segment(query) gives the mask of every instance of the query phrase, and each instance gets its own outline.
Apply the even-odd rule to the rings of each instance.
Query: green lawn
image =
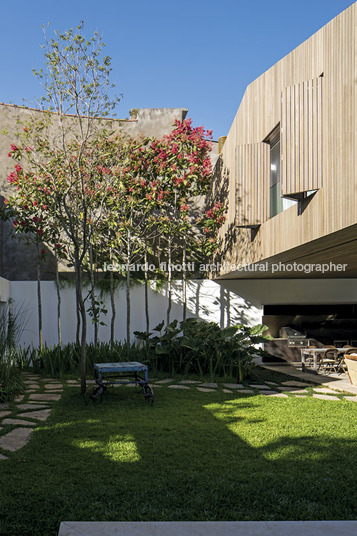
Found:
[[[290,397],[286,399],[249,395],[225,394],[222,390],[210,393],[162,388],[156,390],[154,406],[145,404],[142,395],[127,387],[107,390],[101,403],[84,405],[76,388],[66,387],[60,402],[56,403],[49,419],[37,427],[32,439],[25,447],[9,456],[9,460],[0,462],[0,535],[5,536],[57,536],[60,521],[66,521],[233,520],[281,520],[356,519],[357,507],[357,415],[357,404],[343,400],[335,401]]]

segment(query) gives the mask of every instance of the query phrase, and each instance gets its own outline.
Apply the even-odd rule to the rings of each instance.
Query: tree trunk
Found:
[[[61,348],[62,343],[61,330],[61,304],[60,283],[59,277],[58,262],[58,258],[57,249],[55,249],[56,274],[56,280],[57,302],[57,320],[58,340],[58,344]]]
[[[98,345],[98,337],[99,315],[99,311],[97,307],[95,296],[95,280],[93,264],[93,255],[92,246],[90,243],[89,247],[90,263],[90,269],[91,291],[91,296],[92,318],[94,326],[94,344],[96,348]]]
[[[114,276],[113,271],[110,271],[110,295],[111,303],[112,315],[111,320],[110,339],[110,343],[112,347],[114,344],[114,338],[115,322],[116,310],[115,306],[114,285]]]
[[[76,293],[76,315],[77,319],[76,332],[76,342],[77,346],[80,346],[80,334],[81,322],[80,311],[80,307],[77,291]]]
[[[148,285],[149,285],[148,272],[146,268],[144,272],[145,276],[145,305],[146,327],[146,333],[148,336],[150,328],[149,306]],[[145,248],[144,259],[145,269],[148,265],[147,245],[145,242]]]
[[[126,292],[127,314],[127,334],[126,338],[129,352],[130,341],[131,335],[130,337],[131,323],[131,312],[130,289],[130,272],[131,250],[131,244],[130,242],[131,238],[130,231],[128,231],[127,250],[127,262],[126,285]]]
[[[182,270],[183,268],[182,277],[182,283],[183,315],[183,321],[185,321],[187,316],[187,282],[186,261],[186,243],[184,243],[183,254],[183,263]],[[184,239],[185,241],[185,236]]]
[[[83,297],[82,280],[82,269],[78,261],[76,264],[76,290],[77,300],[79,305],[79,309],[81,320],[81,334],[80,357],[80,362],[81,384],[81,395],[84,396],[86,392],[86,337],[87,325],[86,316],[85,305]]]
[[[168,240],[168,273],[167,294],[168,298],[167,319],[167,327],[170,323],[170,317],[172,302],[172,269],[171,264],[172,260],[171,239],[171,235]]]
[[[40,256],[40,248],[38,243],[37,246],[37,289],[38,311],[38,326],[39,342],[39,346],[42,351],[43,345],[43,339],[42,318],[42,310],[41,287],[41,272],[40,265],[41,261]]]

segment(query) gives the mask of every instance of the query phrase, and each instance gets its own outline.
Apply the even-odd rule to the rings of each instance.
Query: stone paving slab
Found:
[[[233,391],[225,388],[223,390],[224,393],[233,393]]]
[[[29,403],[22,403],[24,404],[19,404],[18,403],[17,408],[24,410],[28,410],[43,409],[47,409],[43,404]]]
[[[199,384],[202,382],[195,380],[183,380],[178,383],[180,384]],[[157,381],[156,383],[158,383]]]
[[[320,394],[313,394],[313,397],[316,398],[323,400],[335,400],[339,401],[340,400],[337,396]]]
[[[44,389],[55,389],[60,388],[58,389],[63,389],[63,385],[58,383],[46,383],[44,387],[46,388]]]
[[[287,381],[281,382],[281,385],[299,387],[306,387],[313,386],[313,385],[306,382],[297,381],[293,380],[291,380]]]
[[[357,397],[355,396],[345,396],[344,399],[349,401],[356,402],[357,402]]]
[[[155,382],[155,383],[160,384],[164,384],[169,383],[174,381],[173,379],[169,378],[161,380]]]
[[[7,434],[0,437],[0,447],[5,450],[11,451],[15,451],[21,448],[26,444],[30,437],[33,431],[28,428],[24,428],[20,427],[13,430]]]
[[[169,385],[168,388],[179,389],[184,389],[188,390],[191,388],[185,385]]]
[[[332,390],[333,389],[326,388],[314,387],[314,392],[318,393],[329,394],[336,394],[336,391]]]
[[[270,389],[270,387],[264,384],[249,384],[249,387],[256,389]]]
[[[268,396],[283,398],[288,398],[288,395],[287,395],[283,393],[276,393]]]
[[[289,392],[292,394],[297,395],[306,395],[306,397],[309,393],[306,390],[302,389],[297,389]]]
[[[265,389],[263,390],[259,390],[259,394],[268,396],[271,395],[278,394],[277,391],[269,390],[265,390]]]
[[[36,423],[29,421],[24,420],[15,418],[7,418],[2,421],[2,424],[7,425],[32,426],[36,426]]]
[[[240,389],[235,392],[238,394],[254,394],[254,390],[250,389]]]
[[[213,521],[209,522],[77,522],[63,521],[60,525],[59,536],[169,536],[289,536],[355,536],[357,532],[357,521],[244,521],[236,522],[232,521],[220,522]]]
[[[49,416],[51,412],[51,409],[47,408],[49,409],[43,409],[35,411],[29,411],[25,413],[19,414],[18,413],[18,417],[24,417],[38,420],[45,421]]]
[[[18,395],[20,396],[16,396],[14,399],[15,402],[20,402],[24,399],[24,395]]]
[[[30,394],[30,400],[34,400],[39,401],[39,400],[46,401],[59,401],[61,397],[61,394],[49,393],[36,393],[34,394]]]
[[[237,383],[223,383],[224,387],[227,387],[229,389],[240,389],[244,387],[243,384]]]
[[[0,454],[0,460],[4,460],[8,459],[8,457],[2,454]]]
[[[0,418],[6,417],[7,415],[11,414],[11,411],[0,411]]]
[[[202,392],[215,392],[217,391],[213,389],[209,389],[204,387],[196,387],[197,389],[198,390]]]
[[[199,385],[200,387],[209,388],[218,388],[218,384],[216,383],[211,383],[207,382],[205,383],[200,383]]]
[[[40,388],[39,384],[35,384],[31,383],[32,384],[27,384],[26,389],[27,390],[38,390]]]
[[[72,385],[77,385],[80,383],[76,380],[67,380],[67,384]]]

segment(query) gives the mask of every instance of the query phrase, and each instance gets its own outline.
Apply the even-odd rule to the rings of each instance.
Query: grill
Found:
[[[292,328],[288,327],[284,327],[280,329],[280,338],[287,339],[287,343],[289,347],[308,347],[309,345],[309,339],[307,339],[306,335]]]

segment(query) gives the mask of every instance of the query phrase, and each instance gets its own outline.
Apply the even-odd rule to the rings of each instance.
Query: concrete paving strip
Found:
[[[270,389],[270,387],[264,384],[249,384],[249,387],[256,389]]]
[[[202,387],[196,387],[197,389],[198,390],[202,392],[217,392],[213,389],[210,389]]]
[[[61,397],[61,394],[49,393],[38,393],[34,394],[30,394],[30,400],[43,401],[59,401]]]
[[[11,414],[11,411],[0,411],[0,418],[6,417],[7,415]]]
[[[169,385],[168,388],[179,389],[184,389],[188,390],[191,388],[185,385]]]
[[[240,389],[235,392],[238,394],[254,394],[254,390],[250,389]]]
[[[259,394],[269,396],[276,394],[278,394],[277,391],[269,390],[259,390]]]
[[[24,428],[20,427],[13,430],[7,434],[0,437],[0,448],[10,451],[15,451],[21,448],[26,444],[30,437],[33,431],[28,428]]]
[[[0,460],[4,460],[8,459],[5,455],[1,454],[0,455]]]
[[[281,382],[281,385],[297,387],[306,387],[313,386],[313,384],[309,384],[309,383],[292,380],[287,381]]]
[[[218,387],[217,383],[210,383],[206,382],[208,383],[203,383],[199,384],[199,387],[208,388],[214,389]]]
[[[2,424],[7,425],[27,426],[36,426],[36,423],[34,422],[24,420],[15,418],[7,418],[2,421]]]
[[[26,389],[32,390],[36,390],[40,388],[39,384],[35,384],[31,383],[32,384],[27,384]]]
[[[19,414],[18,413],[17,417],[22,417],[34,419],[44,421],[48,418],[51,412],[51,409],[40,409],[42,410],[33,411],[29,411],[25,413]]]
[[[357,532],[357,521],[273,521],[209,522],[73,522],[63,521],[60,526],[59,536],[182,536],[354,536]]]
[[[277,394],[268,395],[272,397],[288,398],[288,395],[287,395],[283,393],[275,393]]]
[[[67,384],[72,385],[77,385],[80,383],[76,380],[67,380]]]
[[[226,393],[233,393],[233,391],[228,389],[223,389],[223,392]]]
[[[237,383],[223,383],[223,386],[229,389],[242,389],[244,387],[243,384]]]
[[[24,395],[20,395],[14,398],[15,403],[16,402],[20,402],[24,399]]]
[[[44,385],[45,389],[63,389],[63,385],[62,384],[54,383],[48,383]]]
[[[346,396],[343,398],[349,401],[356,402],[357,402],[357,397],[355,396]]]

